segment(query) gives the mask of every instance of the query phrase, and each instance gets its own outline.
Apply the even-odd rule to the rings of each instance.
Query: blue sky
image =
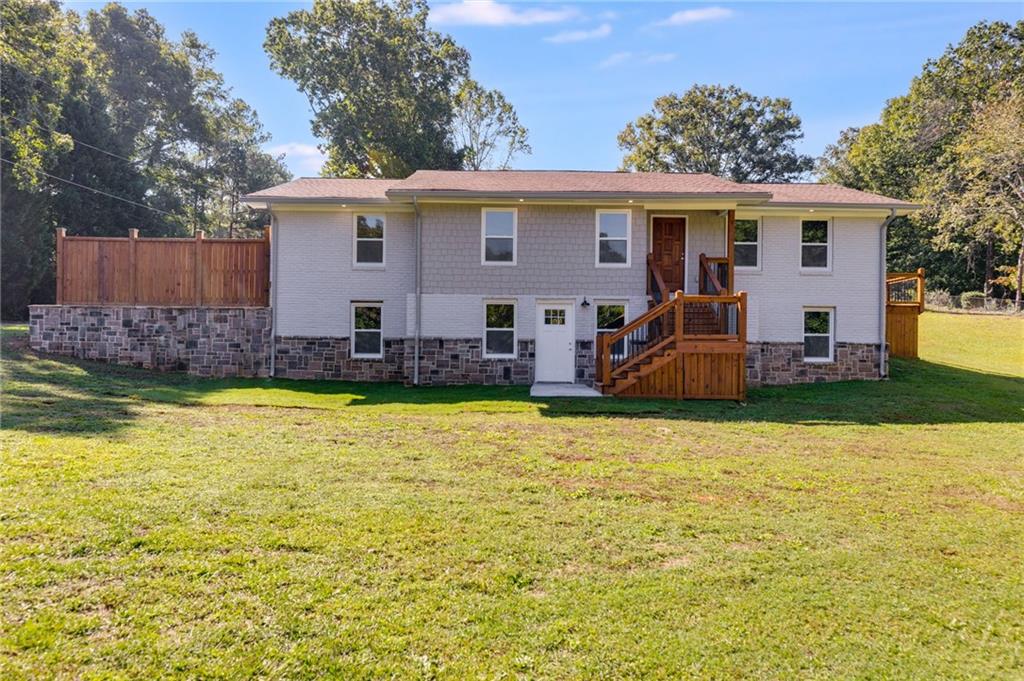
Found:
[[[705,3],[641,2],[617,3],[505,2],[474,0],[447,4],[432,2],[431,22],[471,52],[473,76],[487,87],[501,89],[517,109],[521,120],[529,129],[533,155],[516,158],[514,168],[616,169],[622,157],[615,138],[626,123],[649,110],[655,97],[670,92],[682,92],[695,83],[735,84],[755,94],[789,98],[805,129],[800,151],[817,156],[846,127],[874,122],[888,98],[903,94],[925,61],[959,40],[968,27],[981,20],[1017,21],[1024,15],[1021,3]],[[267,149],[287,154],[286,162],[296,175],[318,175],[320,160],[309,124],[311,115],[303,94],[272,72],[262,46],[268,20],[311,3],[243,2],[127,2],[129,8],[146,7],[174,37],[190,28],[219,53],[216,64],[236,93],[254,107],[273,138]],[[68,3],[79,11],[101,6],[97,3]]]

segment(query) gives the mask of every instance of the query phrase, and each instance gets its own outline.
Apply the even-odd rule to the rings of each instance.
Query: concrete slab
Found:
[[[530,391],[530,397],[550,398],[555,397],[578,398],[584,398],[603,397],[601,393],[593,388],[583,384],[565,383],[549,383],[539,382],[533,384]]]

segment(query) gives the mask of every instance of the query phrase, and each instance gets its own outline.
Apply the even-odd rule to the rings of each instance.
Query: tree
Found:
[[[446,36],[427,28],[428,6],[424,0],[315,0],[312,9],[295,10],[270,22],[264,45],[275,71],[293,80],[306,96],[314,113],[312,124],[314,134],[327,140],[325,173],[347,176],[380,177],[403,177],[420,168],[458,169],[462,159],[451,138],[454,87],[467,76],[469,55]]]
[[[473,170],[488,168],[506,169],[516,154],[529,154],[533,152],[528,142],[528,131],[520,123],[514,108],[499,90],[485,90],[473,79],[466,79],[455,95],[453,130],[457,146],[461,147],[464,167]]]
[[[623,170],[708,173],[727,177],[737,182],[781,182],[798,178],[813,168],[813,158],[796,153],[794,145],[802,136],[800,118],[792,113],[790,100],[783,98],[756,97],[735,86],[696,85],[681,95],[672,93],[655,99],[653,110],[627,125],[618,137],[619,148],[627,152],[622,163]]]
[[[1013,25],[1002,22],[982,22],[970,28],[959,44],[949,46],[940,58],[927,61],[906,95],[889,100],[878,123],[842,132],[838,143],[828,148],[818,164],[818,176],[825,181],[839,181],[856,188],[925,203],[926,210],[890,230],[890,257],[897,269],[928,268],[930,281],[953,292],[982,288],[990,294],[996,273],[1018,259],[1018,240],[1004,217],[995,218],[992,207],[983,208],[970,186],[977,187],[978,177],[967,163],[967,147],[980,144],[977,120],[994,104],[1024,90],[1024,20]]]
[[[143,10],[131,12],[114,3],[83,17],[52,2],[8,0],[0,5],[0,56],[3,62],[3,86],[0,90],[3,160],[0,164],[2,198],[2,317],[23,318],[30,303],[53,301],[54,233],[59,226],[79,235],[123,235],[133,226],[147,236],[183,235],[189,228],[231,233],[235,228],[255,226],[254,219],[239,213],[238,195],[289,178],[280,161],[259,149],[268,138],[251,107],[232,97],[221,76],[212,67],[213,52],[192,34],[186,32],[179,43],[166,39],[162,26]]]

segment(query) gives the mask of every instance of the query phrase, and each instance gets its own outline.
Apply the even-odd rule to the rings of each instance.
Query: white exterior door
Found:
[[[535,363],[536,361],[536,382],[575,382],[575,352],[574,303],[537,303]]]

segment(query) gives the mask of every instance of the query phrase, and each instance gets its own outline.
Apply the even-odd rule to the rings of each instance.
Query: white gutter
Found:
[[[274,378],[276,371],[276,335],[278,307],[277,303],[278,281],[278,246],[279,234],[278,223],[269,203],[268,204],[271,220],[271,270],[270,275],[271,293],[270,297],[271,313],[270,364],[269,370],[270,378]]]
[[[887,290],[886,286],[887,274],[887,228],[897,216],[897,209],[890,209],[890,214],[882,223],[880,229],[880,258],[879,256],[881,301],[879,316],[880,342],[880,355],[879,378],[886,378],[888,374],[888,362],[886,340]]]
[[[422,255],[421,251],[422,235],[422,219],[417,197],[413,194],[412,201],[415,214],[415,248],[416,252],[415,265],[415,306],[413,379],[413,385],[419,385],[421,318],[422,282]]]

